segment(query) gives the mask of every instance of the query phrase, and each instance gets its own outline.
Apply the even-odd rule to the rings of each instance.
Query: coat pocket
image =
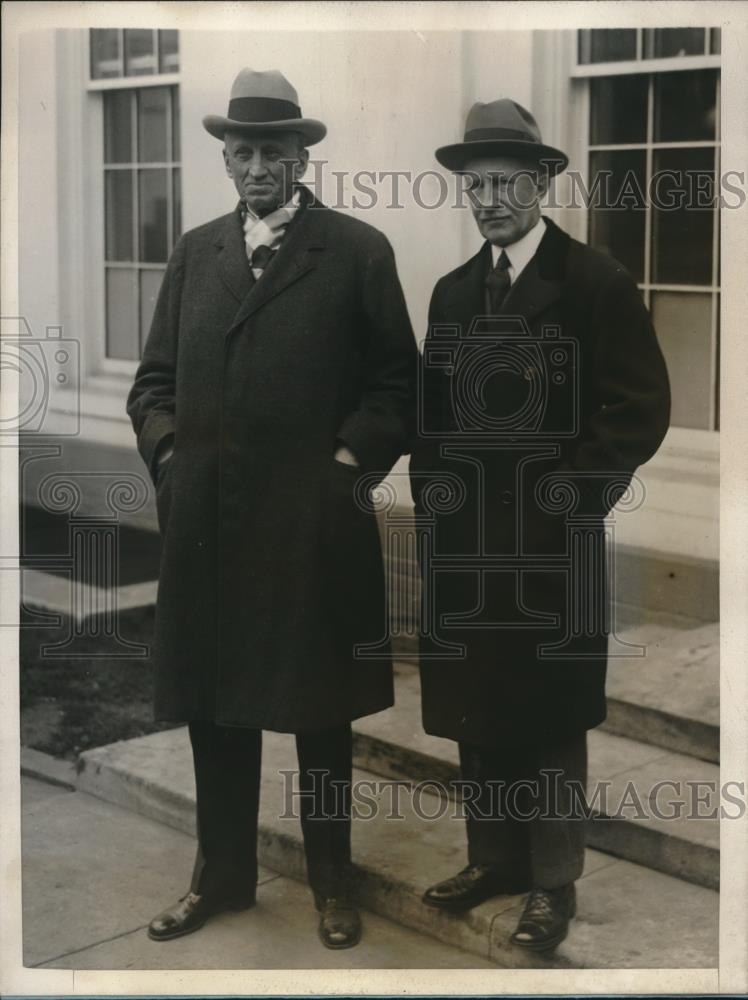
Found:
[[[171,502],[171,484],[172,470],[174,462],[173,454],[164,464],[162,468],[159,470],[155,486],[156,507],[158,524],[161,535],[165,534]]]

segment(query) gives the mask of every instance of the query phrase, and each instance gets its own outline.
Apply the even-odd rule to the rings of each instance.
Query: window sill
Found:
[[[720,68],[721,64],[721,55],[692,55],[615,61],[574,65],[569,72],[573,78],[585,78],[598,76],[627,75],[645,73],[658,73]]]

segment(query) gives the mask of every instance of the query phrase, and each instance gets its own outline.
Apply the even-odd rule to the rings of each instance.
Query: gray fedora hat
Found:
[[[556,174],[568,166],[568,157],[561,151],[543,143],[539,128],[533,116],[523,107],[511,99],[504,98],[488,103],[476,102],[471,108],[467,117],[463,141],[438,148],[434,154],[439,163],[453,171],[461,171],[468,160],[479,157],[502,154],[532,161],[543,161],[549,174]]]
[[[278,70],[258,71],[244,67],[237,76],[232,88],[226,117],[211,115],[203,117],[203,125],[210,134],[222,140],[227,131],[292,131],[300,133],[306,145],[316,144],[326,136],[327,128],[322,122],[302,117],[297,92],[284,76]]]

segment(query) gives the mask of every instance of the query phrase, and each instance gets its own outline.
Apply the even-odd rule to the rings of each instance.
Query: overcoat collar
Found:
[[[568,235],[550,220],[545,217],[546,231],[536,252],[512,286],[502,306],[501,313],[520,315],[530,322],[561,297],[566,270],[566,260],[570,241]],[[485,278],[492,265],[490,244],[486,241],[475,255],[463,267],[460,274],[447,293],[447,303],[459,316],[469,317],[468,326],[474,317],[485,313]]]
[[[328,209],[303,187],[303,202],[260,280],[255,280],[247,259],[240,205],[229,215],[215,242],[218,250],[221,279],[238,303],[238,308],[227,333],[243,323],[269,301],[281,293],[316,266],[316,251],[325,249]]]

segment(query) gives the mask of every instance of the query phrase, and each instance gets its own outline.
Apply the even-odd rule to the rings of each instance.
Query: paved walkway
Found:
[[[165,944],[150,941],[144,931],[151,916],[184,893],[194,857],[195,839],[141,816],[90,796],[24,777],[22,787],[24,965],[44,968],[125,969],[469,968],[488,969],[496,967],[472,954],[448,946],[369,913],[364,914],[364,938],[357,948],[337,952],[324,949],[316,934],[316,916],[307,887],[264,869],[261,874],[258,906],[246,912],[219,915],[197,933]]]

